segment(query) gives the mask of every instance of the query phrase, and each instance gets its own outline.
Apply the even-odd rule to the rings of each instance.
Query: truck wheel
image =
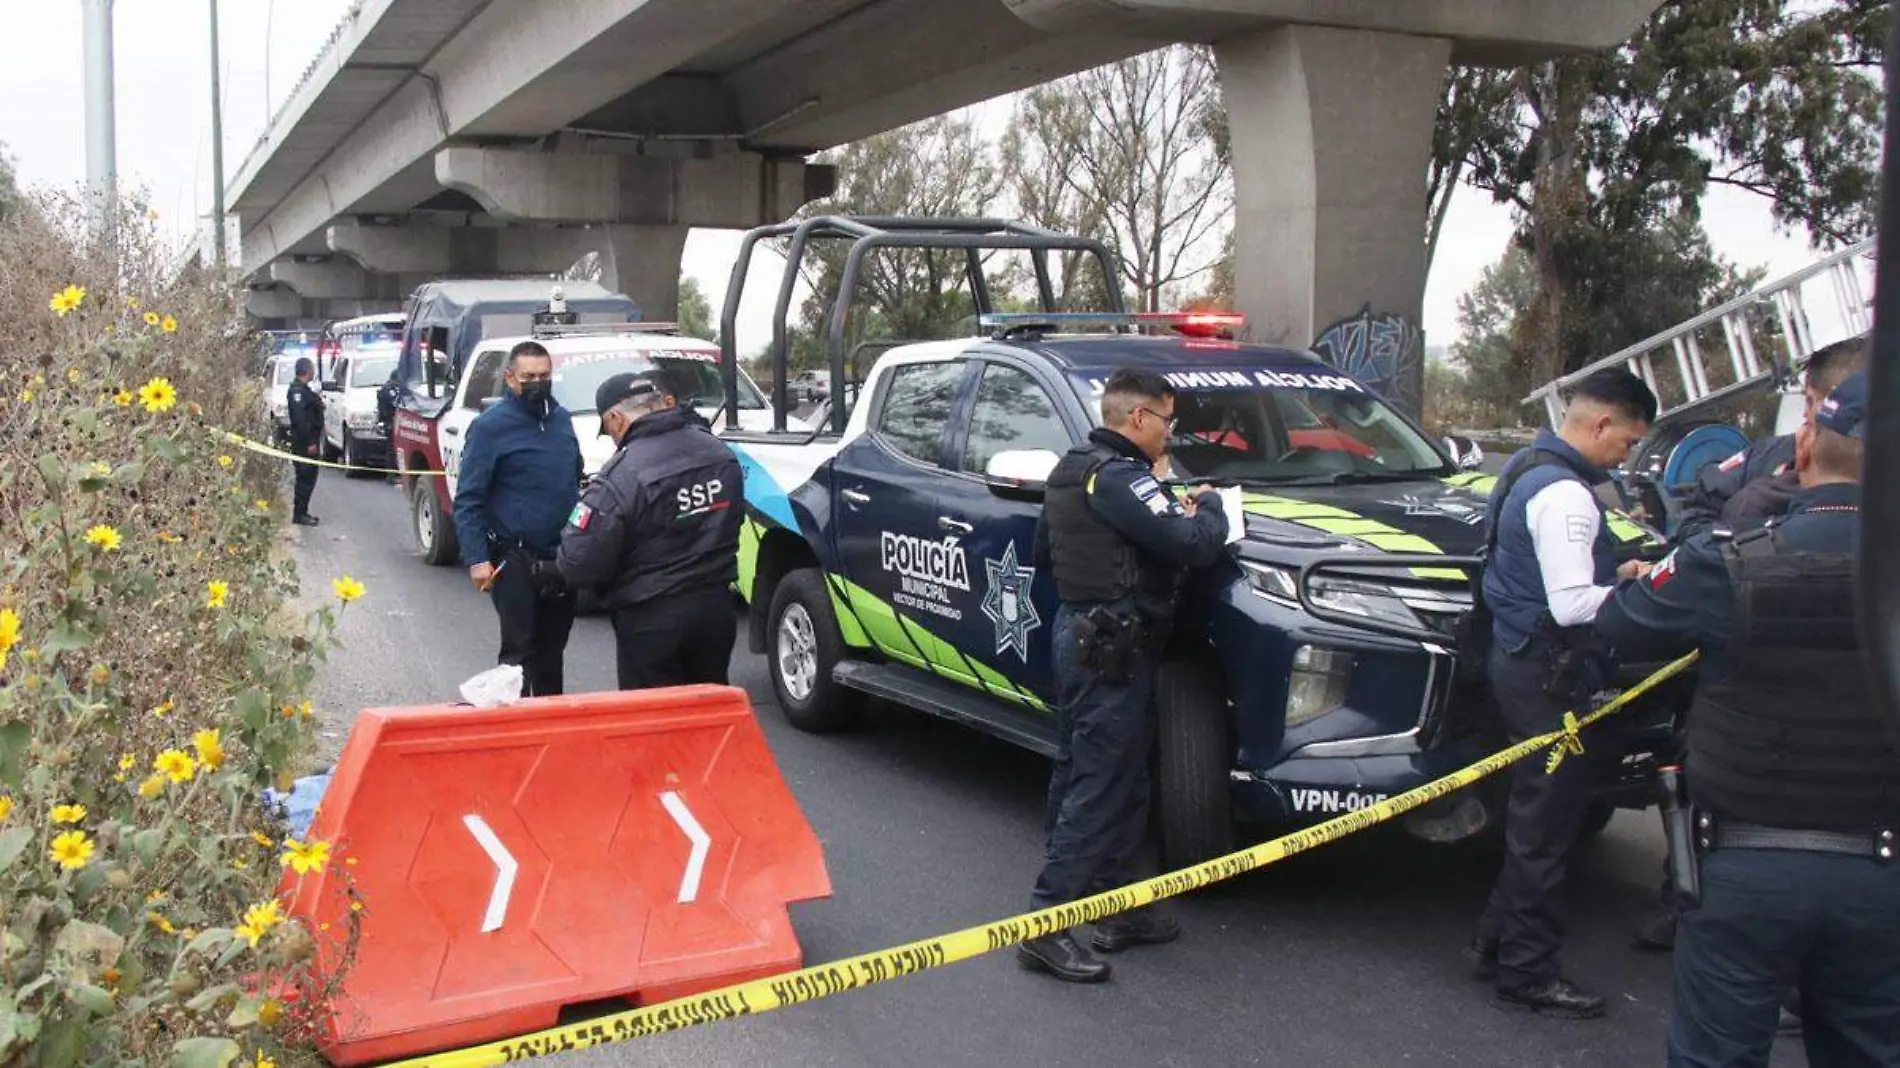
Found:
[[[354,435],[346,432],[343,439],[342,457],[341,462],[348,469],[345,473],[346,478],[359,478],[371,477],[373,473],[362,469]]]
[[[431,565],[442,566],[454,562],[459,554],[456,532],[440,505],[432,478],[416,478],[412,494],[412,517],[418,548],[425,562]]]
[[[837,731],[856,724],[861,710],[862,695],[833,681],[832,670],[842,659],[842,642],[824,579],[817,567],[796,569],[783,577],[773,593],[767,619],[767,646],[768,670],[780,707],[788,721],[800,730],[817,733]]]
[[[1233,750],[1229,735],[1227,706],[1217,665],[1205,657],[1164,662],[1157,671],[1154,702],[1158,723],[1155,790],[1163,867],[1170,870],[1208,860],[1232,851],[1234,842],[1229,785]]]

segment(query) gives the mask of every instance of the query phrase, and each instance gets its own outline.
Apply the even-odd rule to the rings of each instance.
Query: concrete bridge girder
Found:
[[[828,195],[836,186],[835,168],[794,159],[780,160],[749,152],[718,153],[708,156],[641,156],[596,152],[544,152],[457,146],[439,150],[435,156],[436,179],[445,187],[469,194],[495,218],[514,221],[616,223],[742,228],[782,221],[812,199]]]

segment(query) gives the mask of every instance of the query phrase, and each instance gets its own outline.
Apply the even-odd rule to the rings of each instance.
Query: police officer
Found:
[[[1590,624],[1619,577],[1635,577],[1647,566],[1633,561],[1619,569],[1596,488],[1647,432],[1656,412],[1656,398],[1642,380],[1621,369],[1598,372],[1573,386],[1562,427],[1541,430],[1533,445],[1508,461],[1490,502],[1492,546],[1481,589],[1493,621],[1487,673],[1507,732],[1513,743],[1551,730],[1591,691],[1608,683],[1607,666],[1588,657]],[[1551,775],[1539,760],[1519,761],[1511,770],[1505,826],[1506,856],[1470,950],[1481,977],[1493,979],[1499,1004],[1550,1015],[1589,1019],[1604,1013],[1604,999],[1564,979],[1558,962],[1563,930],[1558,910],[1570,851],[1580,836],[1599,770],[1594,759],[1606,746],[1595,746],[1589,758],[1567,760]]]
[[[1674,536],[1677,543],[1719,525],[1734,531],[1748,530],[1785,511],[1800,489],[1794,468],[1794,438],[1793,434],[1759,438],[1745,449],[1717,463],[1706,464],[1698,473]],[[1848,376],[1866,370],[1868,337],[1858,336],[1828,345],[1811,353],[1805,369],[1804,388],[1808,414]]]
[[[1046,863],[1031,896],[1036,909],[1057,905],[1133,882],[1147,827],[1149,756],[1155,728],[1150,702],[1155,670],[1187,568],[1211,564],[1223,553],[1228,525],[1217,493],[1202,488],[1184,506],[1152,473],[1164,459],[1175,419],[1175,394],[1164,378],[1146,371],[1119,370],[1109,378],[1100,404],[1104,424],[1060,461],[1048,478],[1044,509],[1037,530],[1036,563],[1052,569],[1060,602],[1052,632],[1059,738],[1048,799]],[[1021,964],[1073,983],[1107,980],[1111,968],[1063,930],[1019,945]],[[1102,953],[1172,941],[1180,930],[1170,917],[1145,909],[1112,917],[1097,925],[1091,944]]]
[[[1881,720],[1861,660],[1855,621],[1856,557],[1867,389],[1865,374],[1850,376],[1820,405],[1796,439],[1799,492],[1785,518],[1740,536],[1701,534],[1683,543],[1645,580],[1619,589],[1598,623],[1602,637],[1624,654],[1651,660],[1701,648],[1698,691],[1689,716],[1686,772],[1703,850],[1699,901],[1684,906],[1677,940],[1669,1064],[1699,1068],[1767,1063],[1783,990],[1798,982],[1809,1063],[1825,1065],[1900,1065],[1900,864],[1894,859],[1900,827],[1900,752]]]
[[[569,412],[555,401],[552,390],[552,361],[544,346],[527,340],[511,349],[502,378],[506,387],[500,401],[477,417],[468,428],[454,500],[455,520],[463,559],[475,588],[490,595],[501,625],[498,662],[522,666],[525,696],[559,695],[564,689],[564,653],[575,615],[574,596],[562,587],[552,563],[559,547],[562,525],[577,503],[583,464]]]
[[[562,578],[575,587],[595,587],[613,619],[619,688],[632,689],[702,683],[725,684],[736,635],[736,616],[729,588],[736,581],[738,541],[742,521],[743,475],[735,455],[655,376],[617,374],[600,384],[596,398],[602,433],[611,435],[619,448],[585,492],[562,533],[558,562]]]
[[[309,385],[315,374],[315,364],[307,357],[301,357],[294,366],[294,378],[288,387],[287,399],[290,427],[289,433],[291,452],[320,460],[324,439],[324,400]],[[294,461],[293,522],[298,525],[315,526],[321,521],[309,512],[309,506],[319,472],[316,463]]]
[[[394,434],[397,409],[401,401],[402,385],[398,372],[392,371],[390,377],[377,391],[376,400],[379,425],[385,438],[386,448],[386,482],[396,483],[397,453]]]

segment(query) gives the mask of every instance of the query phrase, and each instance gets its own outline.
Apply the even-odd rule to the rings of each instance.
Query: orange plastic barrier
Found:
[[[618,996],[645,1004],[796,969],[803,961],[786,905],[832,892],[818,841],[779,773],[743,690],[697,686],[538,699],[490,710],[443,706],[365,711],[357,720],[309,836],[348,858],[298,882],[290,911],[310,923],[326,970],[342,958],[351,884],[361,900],[361,938],[339,994],[331,1000],[321,1049],[335,1064],[350,1065],[474,1043],[552,1026],[564,1005]]]

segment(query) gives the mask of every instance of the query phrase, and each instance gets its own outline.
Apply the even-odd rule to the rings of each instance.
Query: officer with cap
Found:
[[[1794,468],[1794,436],[1790,434],[1757,439],[1744,450],[1699,470],[1674,536],[1677,542],[1719,525],[1734,531],[1752,529],[1771,517],[1784,513],[1800,489]],[[1847,377],[1866,370],[1869,339],[1864,334],[1825,346],[1811,354],[1805,368],[1804,391],[1808,413]]]
[[[575,508],[562,534],[558,562],[561,575],[571,586],[595,588],[612,617],[616,640],[618,686],[624,689],[727,682],[737,623],[729,588],[736,580],[739,532],[742,524],[743,473],[734,454],[702,422],[693,419],[659,378],[622,373],[604,380],[595,396],[602,434],[612,435],[618,447]]]
[[[1133,882],[1147,829],[1150,752],[1155,729],[1151,700],[1155,672],[1187,568],[1215,563],[1224,550],[1228,525],[1217,493],[1201,488],[1183,505],[1152,473],[1166,455],[1175,420],[1175,390],[1151,371],[1119,370],[1109,377],[1100,403],[1104,424],[1062,458],[1047,479],[1044,509],[1037,528],[1036,565],[1052,569],[1060,602],[1052,632],[1059,738],[1048,798],[1046,862],[1031,897],[1036,909],[1058,905]],[[1111,968],[1063,930],[1022,943],[1017,950],[1022,965],[1074,983],[1107,980]],[[1112,917],[1097,925],[1091,944],[1102,953],[1171,941],[1180,933],[1174,920],[1149,908]]]
[[[1572,386],[1562,426],[1541,431],[1532,446],[1507,462],[1489,505],[1490,548],[1482,582],[1483,602],[1493,621],[1486,671],[1508,736],[1515,742],[1555,729],[1592,692],[1609,682],[1607,665],[1590,656],[1590,625],[1618,578],[1635,577],[1646,566],[1634,560],[1619,567],[1601,502],[1594,491],[1647,432],[1658,403],[1644,381],[1620,369],[1595,373]],[[1538,761],[1521,761],[1511,769],[1505,824],[1506,857],[1468,952],[1480,977],[1493,980],[1498,1005],[1572,1019],[1602,1016],[1604,999],[1563,978],[1558,964],[1563,932],[1559,908],[1570,853],[1579,837],[1600,774],[1599,747],[1587,757],[1567,761],[1552,775]]]
[[[386,481],[396,483],[397,453],[394,436],[397,409],[401,403],[403,388],[399,372],[392,371],[390,377],[378,390],[376,396],[378,425],[385,442],[385,453]]]
[[[315,375],[315,365],[309,357],[300,357],[294,365],[294,379],[289,385],[287,395],[291,450],[300,456],[320,459],[324,440],[324,418],[325,404],[318,393],[309,386]],[[320,520],[309,512],[309,506],[319,472],[316,463],[299,461],[294,462],[293,523],[305,526],[317,526]]]
[[[1599,635],[1623,655],[1649,660],[1701,649],[1698,691],[1688,719],[1686,774],[1702,851],[1698,901],[1684,903],[1677,942],[1669,1064],[1705,1068],[1766,1064],[1784,990],[1798,983],[1808,1058],[1815,1065],[1900,1065],[1900,866],[1895,857],[1900,826],[1900,753],[1879,714],[1862,664],[1855,619],[1861,470],[1867,405],[1867,377],[1860,373],[1842,381],[1795,437],[1799,490],[1786,517],[1732,539],[1720,530],[1686,540],[1645,579],[1620,588],[1598,620]]]

